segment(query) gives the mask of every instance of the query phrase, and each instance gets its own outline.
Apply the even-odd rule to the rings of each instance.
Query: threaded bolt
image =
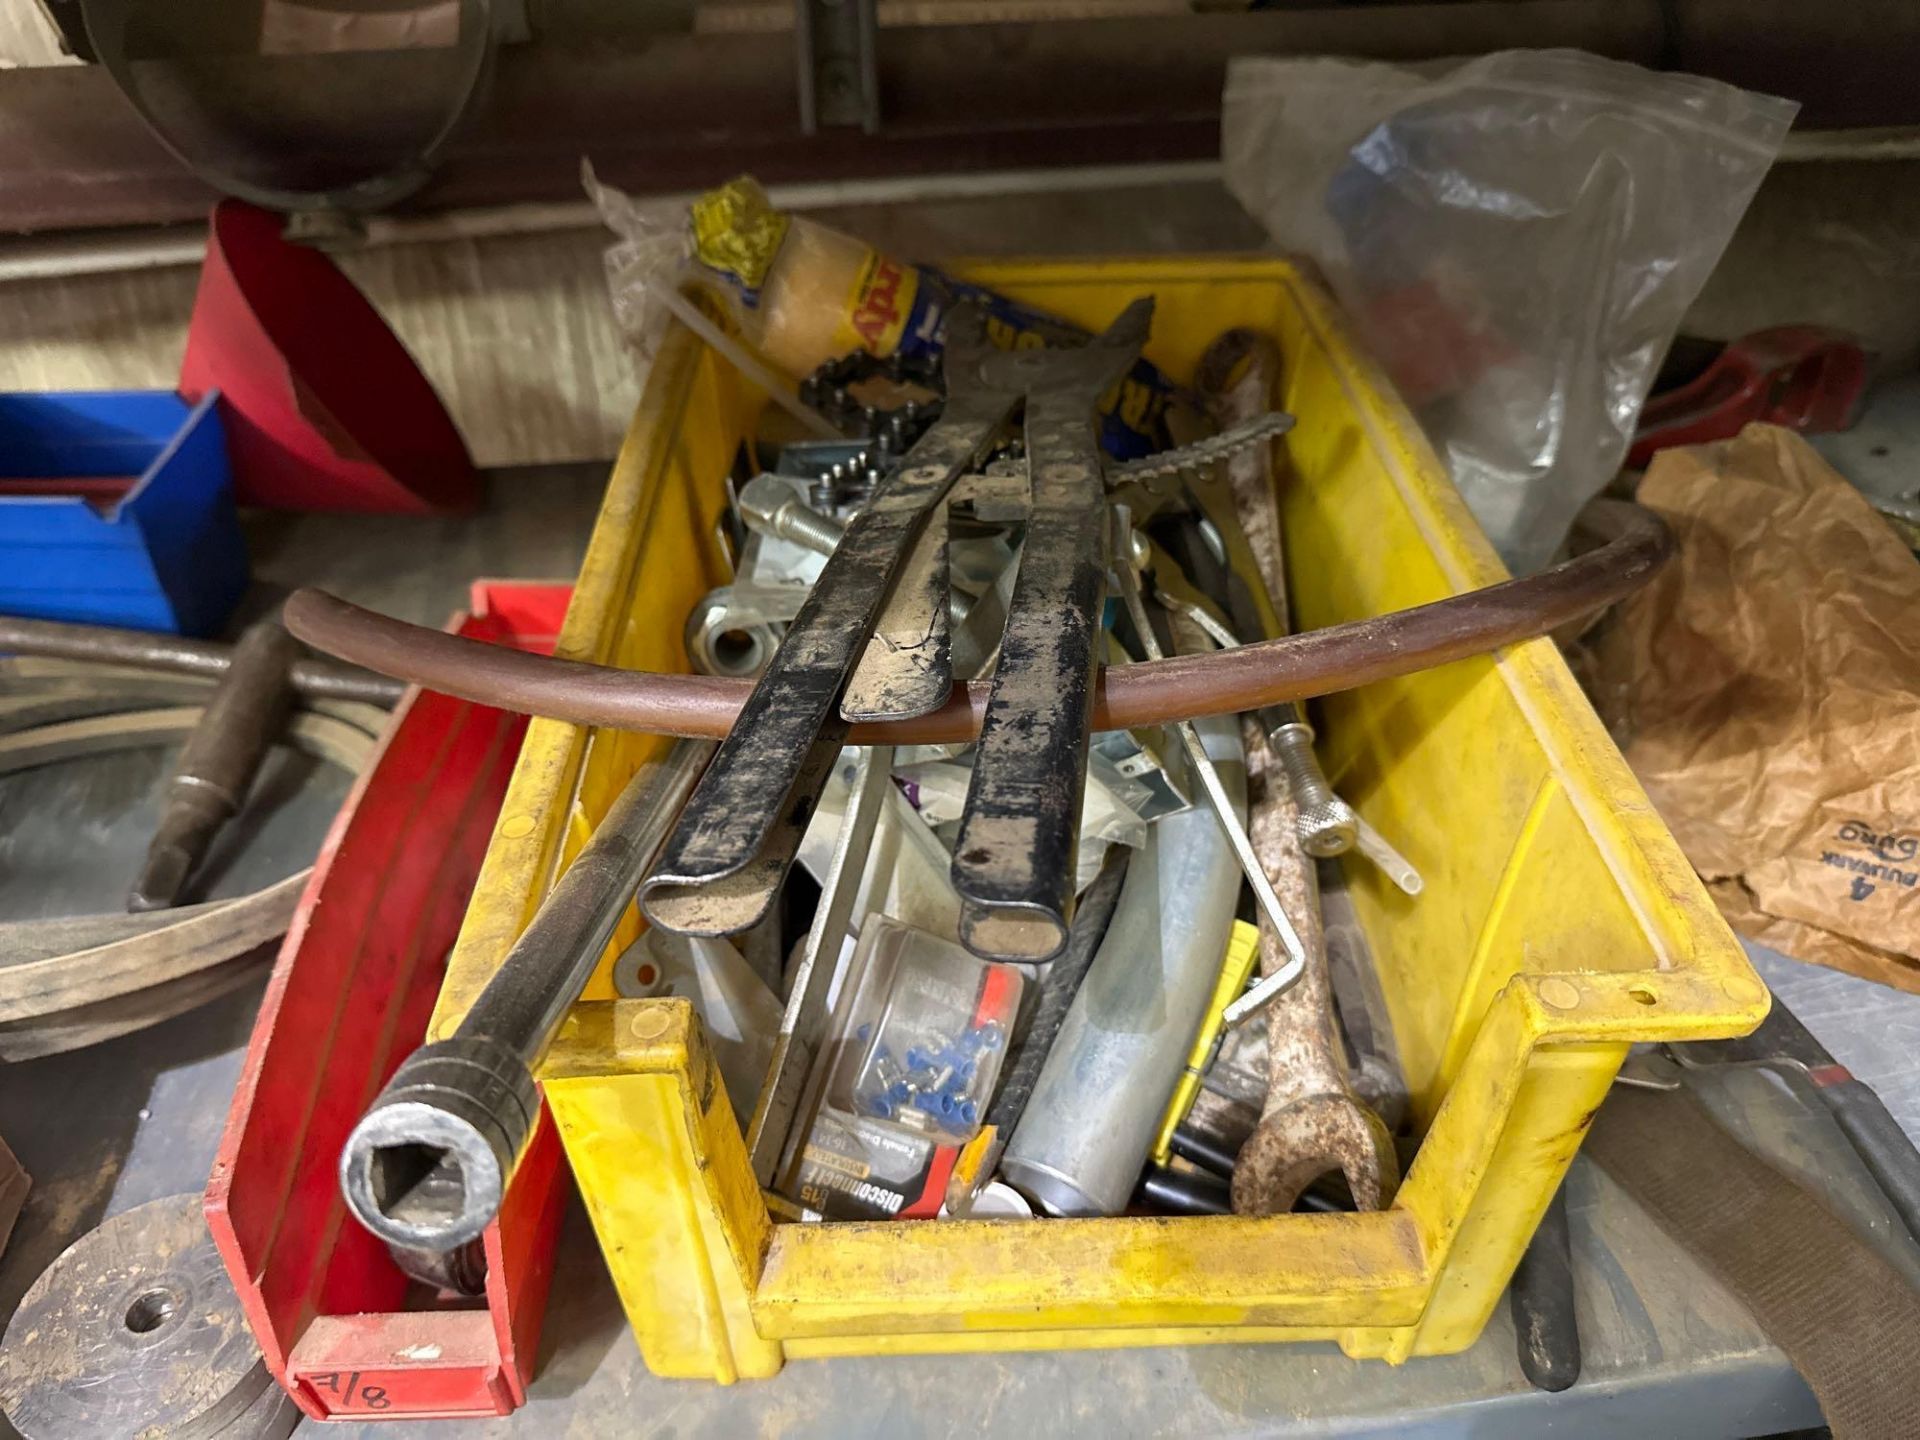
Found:
[[[1268,735],[1269,748],[1281,764],[1298,809],[1298,834],[1303,850],[1317,858],[1330,858],[1351,851],[1357,837],[1357,824],[1351,808],[1331,791],[1312,748],[1313,730],[1303,722],[1282,726]]]
[[[782,480],[770,475],[761,475],[749,482],[739,493],[738,504],[742,517],[749,529],[796,544],[824,555],[832,554],[845,531],[839,522],[812,509],[802,502]]]

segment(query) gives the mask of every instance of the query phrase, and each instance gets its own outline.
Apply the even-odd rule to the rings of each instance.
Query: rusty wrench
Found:
[[[1287,1212],[1315,1179],[1336,1169],[1344,1174],[1358,1210],[1377,1210],[1389,1201],[1398,1182],[1398,1158],[1385,1124],[1352,1091],[1335,1016],[1313,865],[1298,839],[1296,807],[1277,758],[1260,743],[1261,722],[1251,715],[1244,720],[1249,775],[1249,828],[1256,853],[1304,934],[1307,956],[1298,978],[1268,1004],[1269,1085],[1260,1120],[1237,1158],[1231,1190],[1236,1213],[1260,1215]],[[1261,971],[1268,979],[1293,965],[1272,926],[1261,923]]]
[[[1262,1116],[1235,1166],[1232,1195],[1236,1212],[1266,1214],[1289,1210],[1314,1179],[1337,1168],[1346,1176],[1358,1209],[1378,1209],[1389,1199],[1398,1179],[1397,1156],[1385,1124],[1353,1092],[1336,1020],[1313,862],[1299,834],[1298,806],[1284,761],[1262,742],[1268,733],[1262,717],[1244,719],[1249,785],[1247,834],[1227,814],[1222,817],[1261,900],[1261,981],[1225,1009],[1230,1025],[1266,1007],[1269,1039],[1269,1088]],[[1119,550],[1136,566],[1144,557],[1162,601],[1229,643],[1237,643],[1212,603],[1156,544],[1137,535]],[[1147,616],[1126,570],[1121,572],[1123,591],[1136,628],[1145,631]]]

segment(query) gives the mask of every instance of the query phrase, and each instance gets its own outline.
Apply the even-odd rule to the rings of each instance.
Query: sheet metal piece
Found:
[[[950,398],[940,420],[927,432],[849,525],[691,799],[642,893],[642,904],[652,921],[680,934],[720,935],[746,929],[765,913],[788,870],[851,723],[840,710],[854,672],[920,532],[955,480],[978,461],[1019,400],[1020,391],[981,378],[993,361],[978,311],[964,306],[950,318],[946,362]]]
[[[971,951],[990,958],[1036,961],[1056,955],[1065,944],[1074,890],[1074,862],[1091,726],[1093,687],[1106,585],[1106,497],[1093,413],[1101,395],[1126,373],[1146,341],[1154,303],[1149,297],[1131,304],[1104,334],[1080,350],[1015,350],[984,365],[992,383],[1022,386],[1027,396],[1026,437],[1031,505],[1022,556],[954,854],[953,881],[962,898],[961,938]]]
[[[768,1072],[747,1130],[748,1158],[762,1186],[772,1186],[784,1154],[807,1080],[820,1046],[829,1000],[870,845],[891,784],[893,748],[872,747],[858,760],[848,804],[778,1032]]]

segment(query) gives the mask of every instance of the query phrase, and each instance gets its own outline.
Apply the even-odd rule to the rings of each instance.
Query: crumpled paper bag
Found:
[[[1911,991],[1920,991],[1920,563],[1869,504],[1799,436],[1775,426],[1751,425],[1732,441],[1665,451],[1653,461],[1637,496],[1671,524],[1680,543],[1676,559],[1595,638],[1595,699],[1649,795],[1736,931],[1784,953]]]

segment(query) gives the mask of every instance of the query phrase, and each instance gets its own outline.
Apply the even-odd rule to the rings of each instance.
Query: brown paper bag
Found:
[[[1920,563],[1875,511],[1797,435],[1774,426],[1750,425],[1733,441],[1661,452],[1647,473],[1637,496],[1675,528],[1680,553],[1650,586],[1628,600],[1595,641],[1595,698],[1642,783],[1735,930],[1782,952],[1909,990],[1920,991]]]

